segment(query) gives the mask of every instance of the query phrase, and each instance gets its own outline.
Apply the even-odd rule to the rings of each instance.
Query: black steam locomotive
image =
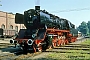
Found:
[[[11,43],[15,43],[16,45],[17,41],[23,49],[24,50],[28,50],[29,48],[29,50],[33,49],[35,52],[37,48],[39,50],[43,50],[43,48],[45,48],[49,46],[49,45],[53,45],[54,46],[59,45],[63,43],[67,43],[71,41],[75,41],[78,35],[78,31],[75,29],[75,25],[71,23],[71,22],[66,19],[60,18],[59,17],[49,13],[48,12],[44,10],[40,10],[40,6],[35,6],[35,9],[30,9],[26,11],[24,11],[24,15],[22,14],[16,13],[15,18],[15,23],[20,24],[24,24],[26,27],[26,29],[21,29],[19,32],[18,36],[14,39],[9,42]],[[58,43],[60,44],[56,44],[56,42]],[[61,41],[63,42],[60,42]]]

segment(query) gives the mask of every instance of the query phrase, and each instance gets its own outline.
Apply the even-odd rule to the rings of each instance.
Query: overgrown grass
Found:
[[[76,60],[81,59],[90,59],[90,55],[89,54],[85,54],[77,53],[73,52],[75,53],[52,53],[47,56],[48,60],[49,58],[52,59],[50,58],[55,59],[65,59],[70,60],[68,59],[74,60],[78,59]]]
[[[56,60],[64,60],[65,59],[65,60],[81,60],[82,59],[82,60],[87,60],[87,59],[90,60],[90,50],[67,50],[67,52],[70,52],[70,53],[56,53],[56,52],[50,53],[49,55],[47,55],[47,58],[48,60],[51,59],[54,60],[55,58]],[[87,45],[87,44],[90,45],[90,39],[88,39],[80,44],[86,44]],[[88,52],[89,52],[89,55]],[[79,47],[80,48],[80,47]],[[66,51],[66,50],[65,50]],[[83,53],[83,54],[82,54]]]
[[[85,44],[90,45],[90,39],[85,39],[87,40],[81,43],[81,44]]]

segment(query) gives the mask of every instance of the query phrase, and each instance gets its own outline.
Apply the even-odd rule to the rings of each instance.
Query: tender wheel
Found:
[[[55,48],[57,44],[55,43],[57,42],[53,42],[52,45],[53,48]]]
[[[39,52],[42,52],[42,46],[43,45],[39,44],[38,49]]]
[[[61,47],[63,44],[64,43],[61,43]]]
[[[36,52],[36,48],[34,46],[33,48],[34,52]]]
[[[64,41],[62,39],[61,46],[64,45]]]
[[[58,46],[62,45],[61,44],[61,40],[58,40],[57,45]]]
[[[65,44],[68,44],[69,43],[67,39],[65,42]]]
[[[65,42],[62,44],[65,45]]]
[[[60,46],[59,42],[58,44],[57,42],[57,46]]]
[[[35,53],[36,51],[36,44],[33,44],[33,49]]]

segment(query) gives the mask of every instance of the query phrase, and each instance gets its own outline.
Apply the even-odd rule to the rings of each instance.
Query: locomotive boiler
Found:
[[[61,18],[50,13],[44,10],[40,10],[40,6],[35,6],[35,9],[30,9],[26,11],[24,11],[24,14],[22,14],[16,13],[15,18],[15,23],[20,24],[24,24],[26,28],[27,29],[20,29],[20,30],[16,38],[11,40],[10,39],[10,43],[19,44],[20,46],[23,50],[24,51],[33,50],[34,52],[38,51],[42,51],[47,49],[49,48],[53,48],[51,47],[56,48],[54,47],[70,43],[71,42],[75,42],[78,35],[78,33],[76,29],[75,30],[75,25],[73,24],[69,21],[67,19]]]

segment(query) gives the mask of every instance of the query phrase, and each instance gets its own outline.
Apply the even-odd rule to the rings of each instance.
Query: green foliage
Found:
[[[81,33],[87,35],[90,34],[90,22],[89,20],[87,24],[84,20],[81,24],[82,25],[78,25],[80,26],[76,29],[81,32],[83,32]]]
[[[89,30],[89,35],[90,33],[90,21],[88,21],[87,25]]]

